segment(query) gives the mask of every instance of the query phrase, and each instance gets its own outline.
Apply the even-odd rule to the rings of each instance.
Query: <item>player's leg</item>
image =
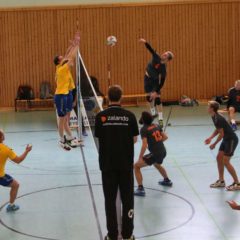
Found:
[[[116,200],[119,183],[118,185],[118,177],[119,179],[118,173],[112,172],[102,172],[102,182],[103,190],[105,201],[106,222],[107,226],[108,234],[104,239],[117,240],[118,236],[118,226],[117,219],[116,204]]]
[[[59,95],[55,95],[54,99],[56,108],[57,109],[58,119],[58,130],[60,138],[59,144],[63,149],[67,150],[71,150],[71,149],[67,144],[64,135],[64,131],[66,119],[66,114],[67,114],[66,110],[66,106],[67,102],[66,95],[60,94]]]
[[[219,177],[217,181],[209,186],[212,188],[214,188],[225,187],[224,174],[224,151],[225,145],[223,141],[220,146],[219,153],[218,151],[217,157],[217,161],[218,173]]]
[[[120,172],[120,180],[119,185],[121,198],[122,204],[122,235],[123,239],[131,239],[133,233],[133,229],[134,209],[134,193],[133,195],[134,186],[133,171],[131,170],[129,171],[124,171]]]
[[[139,159],[134,165],[134,171],[136,180],[138,184],[138,188],[135,190],[134,195],[139,196],[145,196],[145,192],[143,184],[143,179],[141,171],[141,168],[152,165],[154,161],[153,158],[152,154],[151,153],[143,156],[143,159]]]
[[[235,118],[236,118],[236,107],[232,106],[231,105],[228,109],[229,121],[233,130],[235,131],[237,130],[237,126]]]
[[[238,177],[235,169],[231,163],[230,160],[231,158],[234,154],[234,152],[238,144],[238,139],[236,138],[235,140],[227,141],[226,140],[225,145],[224,158],[223,156],[224,161],[224,165],[233,179],[233,184],[227,187],[227,190],[233,191],[238,190],[240,190],[240,185]]]
[[[5,176],[1,177],[0,180],[0,185],[11,188],[10,189],[10,198],[9,203],[6,210],[9,212],[13,211],[17,211],[19,208],[19,206],[14,204],[16,199],[19,187],[19,183],[10,176],[11,175],[5,174]]]
[[[66,141],[69,146],[73,148],[74,148],[80,145],[78,140],[73,136],[70,126],[69,121],[70,123],[70,118],[71,112],[73,109],[73,98],[72,91],[69,91],[69,95],[68,93],[67,98],[66,110],[67,112],[64,124],[64,129],[66,133]]]
[[[157,116],[156,115],[155,103],[154,99],[151,98],[151,94],[153,90],[154,86],[154,84],[153,79],[152,79],[146,75],[144,77],[144,88],[146,95],[146,99],[150,107],[150,110],[153,117]]]
[[[163,178],[164,179],[158,182],[160,185],[167,186],[172,186],[172,182],[169,178],[166,170],[162,165],[163,161],[166,156],[166,152],[162,152],[160,156],[155,156],[155,160],[156,160],[154,164],[154,166],[159,172],[162,176]]]
[[[160,93],[157,94],[159,95],[155,98],[154,103],[154,104],[157,109],[157,111],[158,119],[160,127],[163,127],[163,108],[160,96]]]

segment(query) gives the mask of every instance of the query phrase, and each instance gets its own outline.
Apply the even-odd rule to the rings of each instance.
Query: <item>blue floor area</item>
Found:
[[[22,164],[18,165],[8,162],[6,171],[20,182],[19,198],[16,200],[22,209],[13,214],[6,213],[5,206],[9,197],[9,189],[0,186],[0,240],[6,239],[15,240],[41,239],[54,240],[97,240],[106,234],[104,203],[101,182],[101,177],[98,165],[97,153],[91,136],[84,137],[84,148],[73,149],[69,152],[63,151],[57,144],[58,139],[55,112],[0,112],[0,126],[6,133],[6,144],[12,147],[20,155],[28,143],[33,144],[33,150]],[[215,158],[218,149],[211,151],[204,144],[204,140],[211,134],[214,129],[211,118],[207,113],[206,106],[184,108],[179,106],[164,107],[164,121],[171,124],[165,129],[169,139],[165,142],[168,154],[164,164],[173,183],[171,188],[159,186],[158,182],[161,178],[155,168],[151,167],[143,169],[144,184],[147,196],[143,198],[135,197],[135,228],[134,233],[138,239],[155,240],[240,240],[239,230],[240,211],[232,211],[226,203],[227,200],[235,200],[240,202],[240,191],[234,192],[228,192],[223,189],[212,189],[208,186],[217,179],[217,168]],[[232,162],[240,176],[240,153],[238,147]],[[135,160],[137,160],[141,145],[140,137],[135,146]],[[136,108],[129,108],[139,118],[141,111],[147,109],[142,107]],[[226,171],[226,184],[231,184],[232,180]],[[236,131],[238,136],[240,131]]]

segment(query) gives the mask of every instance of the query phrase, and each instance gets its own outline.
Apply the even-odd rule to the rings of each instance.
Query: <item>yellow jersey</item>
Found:
[[[12,160],[16,158],[17,155],[16,155],[14,151],[2,143],[0,143],[0,177],[3,177],[5,174],[5,166],[8,158]]]
[[[58,65],[56,68],[56,79],[57,87],[55,93],[56,94],[68,94],[69,92],[70,80],[71,82],[72,77],[70,69],[68,65],[68,64],[65,63],[64,65]]]
[[[75,84],[72,76],[71,75],[69,86],[69,91],[73,91],[71,90],[75,89]]]

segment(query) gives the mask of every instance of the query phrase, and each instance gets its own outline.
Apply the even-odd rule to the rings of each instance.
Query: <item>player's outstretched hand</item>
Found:
[[[144,43],[148,42],[143,38],[141,38],[140,37],[139,42]]]
[[[240,207],[236,202],[232,200],[233,201],[227,201],[227,202],[232,209],[239,210],[240,208]]]
[[[211,143],[211,139],[209,138],[204,141],[206,145],[210,144]]]
[[[214,149],[216,145],[215,144],[211,144],[210,147],[211,151],[212,150]]]
[[[26,147],[26,151],[29,152],[32,150],[32,145],[30,144],[29,143]]]

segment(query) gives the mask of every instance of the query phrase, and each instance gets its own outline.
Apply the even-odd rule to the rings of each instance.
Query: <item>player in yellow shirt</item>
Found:
[[[17,211],[19,208],[19,206],[15,204],[14,203],[17,196],[18,191],[19,187],[19,183],[13,178],[9,175],[5,173],[5,166],[8,159],[9,159],[18,164],[22,162],[26,157],[31,150],[32,150],[32,146],[28,145],[27,146],[23,154],[19,156],[16,155],[14,151],[4,144],[5,136],[3,130],[0,130],[0,185],[11,188],[10,193],[10,199],[9,203],[7,207],[7,211],[10,212]]]
[[[71,147],[75,147],[79,144],[74,138],[69,127],[68,120],[68,98],[70,89],[72,84],[74,85],[70,67],[73,63],[75,57],[79,46],[80,38],[79,33],[75,33],[75,37],[67,51],[64,57],[62,56],[56,56],[54,59],[54,63],[56,66],[56,82],[57,86],[54,99],[59,119],[58,128],[59,133],[60,137],[60,146],[66,150],[71,150]],[[66,132],[66,136],[65,138],[64,132]]]

